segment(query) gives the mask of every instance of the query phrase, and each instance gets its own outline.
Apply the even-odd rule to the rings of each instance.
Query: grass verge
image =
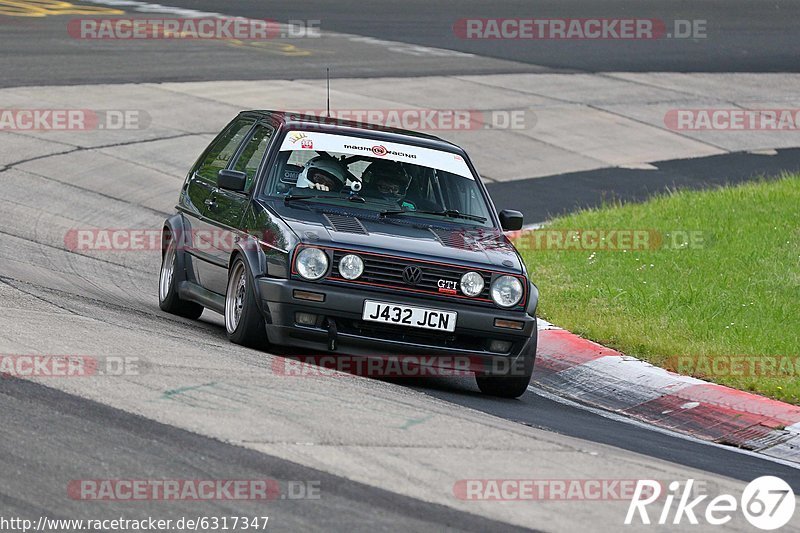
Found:
[[[583,336],[668,369],[800,405],[800,176],[792,175],[773,181],[758,181],[734,187],[702,191],[680,191],[655,198],[645,203],[607,206],[558,218],[542,229],[524,233],[516,242],[541,293],[540,315],[547,320]]]

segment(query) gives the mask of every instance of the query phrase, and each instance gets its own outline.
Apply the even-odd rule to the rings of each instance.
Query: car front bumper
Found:
[[[291,280],[262,277],[257,280],[258,296],[265,319],[267,334],[270,342],[277,345],[294,347],[313,355],[333,352],[347,355],[371,357],[397,354],[408,355],[443,356],[437,366],[447,366],[450,356],[468,357],[472,365],[488,370],[497,367],[498,362],[511,364],[535,357],[537,332],[534,303],[532,312],[512,311],[457,302],[423,298],[399,294]],[[456,330],[450,333],[362,321],[364,303],[366,299],[384,302],[458,312]],[[521,330],[496,327],[494,321],[498,318],[516,321],[524,324]],[[298,298],[294,291],[307,291],[324,295],[324,302],[316,302]],[[302,325],[297,322],[297,312],[317,315],[313,324]],[[510,347],[504,352],[490,351],[490,341],[506,342]]]

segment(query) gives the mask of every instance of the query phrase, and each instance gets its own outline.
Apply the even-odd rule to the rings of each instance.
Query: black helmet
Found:
[[[368,187],[371,193],[393,202],[398,202],[405,197],[410,182],[410,178],[400,163],[392,161],[373,161],[365,170],[362,176],[362,179]]]

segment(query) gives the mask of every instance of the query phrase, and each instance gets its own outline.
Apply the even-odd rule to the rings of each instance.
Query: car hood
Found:
[[[489,267],[519,273],[523,271],[522,264],[516,251],[501,230],[489,228],[461,229],[447,224],[435,225],[420,223],[420,218],[400,217],[380,219],[376,213],[354,212],[305,206],[288,206],[277,202],[271,205],[304,243],[376,252],[485,268]]]

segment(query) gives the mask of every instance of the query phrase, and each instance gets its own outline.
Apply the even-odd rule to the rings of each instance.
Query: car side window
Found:
[[[266,125],[258,124],[252,135],[245,145],[243,150],[240,155],[233,168],[234,170],[242,172],[246,174],[246,182],[244,191],[248,193],[254,182],[258,168],[267,150],[270,141],[274,132],[274,128]]]
[[[231,159],[235,154],[238,148],[252,127],[254,121],[251,119],[239,119],[232,124],[211,146],[196,171],[197,175],[205,180],[216,183],[218,172],[227,167]]]

